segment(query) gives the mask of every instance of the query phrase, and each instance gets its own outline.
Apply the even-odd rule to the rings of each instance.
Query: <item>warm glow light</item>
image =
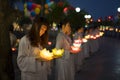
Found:
[[[102,36],[103,36],[104,32],[100,32],[99,35]]]
[[[58,49],[54,48],[53,50],[52,48],[52,51],[54,58],[58,58],[63,56],[64,50],[65,49]]]
[[[89,39],[90,37],[90,35],[86,35],[85,38],[85,39]]]
[[[74,40],[73,46],[78,47],[80,47],[82,42],[80,39],[76,39],[78,40]]]
[[[40,53],[40,57],[42,60],[49,61],[53,59],[53,55],[50,51],[45,48],[46,49],[41,50]]]
[[[81,40],[85,43],[89,40],[86,39],[84,38]]]
[[[16,48],[12,48],[13,53],[15,50],[16,52]]]
[[[71,46],[71,53],[75,54],[80,52],[81,49],[79,47]]]
[[[49,41],[48,44],[49,45],[51,45],[53,43]]]
[[[73,43],[73,46],[78,47],[82,46],[80,45],[82,44]]]

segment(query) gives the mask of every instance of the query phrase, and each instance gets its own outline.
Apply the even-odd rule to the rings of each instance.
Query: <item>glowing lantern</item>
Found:
[[[65,49],[58,49],[54,48],[53,50],[52,48],[52,51],[54,58],[58,58],[63,56],[64,50]]]
[[[87,42],[87,39],[83,38],[82,41],[82,42],[86,43],[84,42]]]
[[[49,41],[48,44],[49,45],[51,45],[53,43]]]
[[[79,39],[75,40],[74,41],[73,46],[78,47],[82,46],[81,45],[81,42],[83,42]]]
[[[40,58],[44,61],[49,61],[53,59],[53,55],[50,51],[45,48],[46,49],[41,50],[40,53]]]
[[[95,36],[91,35],[90,38],[93,39],[94,37]]]
[[[99,36],[103,36],[104,32],[100,32],[99,34],[101,35]]]
[[[86,35],[85,38],[85,39],[89,39],[90,37],[90,35]]]
[[[99,35],[98,33],[96,36],[97,38],[101,36]]]
[[[71,46],[71,51],[70,52],[74,54],[78,53],[78,51],[79,53],[81,49],[80,48],[80,47]]]
[[[16,52],[16,48],[12,48],[13,53],[15,50]]]
[[[80,45],[82,44],[73,43],[73,46],[78,47],[82,46]]]
[[[95,37],[91,38],[94,39],[98,39]]]

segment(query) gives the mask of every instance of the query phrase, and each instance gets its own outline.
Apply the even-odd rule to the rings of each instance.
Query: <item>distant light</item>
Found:
[[[81,9],[78,7],[75,8],[76,12],[80,12]]]
[[[84,18],[86,18],[90,19],[91,17],[91,15],[85,15]]]
[[[91,15],[88,15],[88,18],[91,18]]]
[[[120,12],[120,7],[116,10],[119,12]]]
[[[63,10],[64,13],[67,13],[68,9],[66,6]]]

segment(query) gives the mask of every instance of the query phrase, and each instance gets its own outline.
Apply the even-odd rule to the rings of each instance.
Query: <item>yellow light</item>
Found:
[[[40,56],[43,60],[48,61],[52,60],[53,59],[53,55],[50,51],[45,48],[44,49],[40,51]]]
[[[58,49],[54,48],[53,50],[52,48],[52,51],[54,58],[58,58],[63,56],[64,50],[65,49]]]
[[[86,39],[84,38],[81,40],[85,43],[89,40]]]

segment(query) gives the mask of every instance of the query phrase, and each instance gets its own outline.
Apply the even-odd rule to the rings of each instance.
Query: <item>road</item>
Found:
[[[76,75],[76,80],[120,80],[120,40],[111,38],[103,38],[102,41],[100,48],[100,50],[93,55],[89,58],[88,58],[83,66],[82,70],[77,74]]]

